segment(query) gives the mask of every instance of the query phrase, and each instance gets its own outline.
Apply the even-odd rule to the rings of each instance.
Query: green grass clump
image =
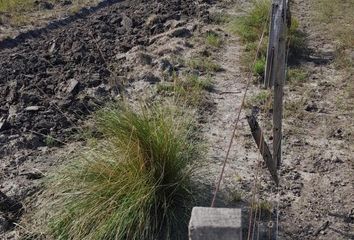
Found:
[[[267,22],[271,3],[270,0],[254,0],[251,9],[244,16],[238,17],[233,18],[228,25],[229,31],[240,36],[241,40],[245,45],[245,51],[241,58],[242,64],[250,69],[255,75],[264,76],[264,70],[263,63],[265,63],[267,48],[268,27],[266,26],[265,31],[266,29],[265,37],[260,47],[255,66],[250,66],[255,56],[257,51],[258,43],[260,37],[264,29],[264,24]]]
[[[264,76],[264,71],[262,65],[266,58],[269,34],[269,27],[270,21],[269,17],[271,6],[271,0],[254,0],[250,9],[244,16],[233,18],[228,25],[229,31],[240,36],[241,41],[245,44],[245,51],[241,59],[242,64],[249,68],[256,75]],[[298,21],[294,18],[292,18],[292,23],[287,34],[288,38],[287,42],[289,45],[289,58],[295,58],[300,55],[307,52],[305,37],[305,34],[299,30],[299,26]],[[250,66],[256,55],[260,37],[263,31],[265,31],[263,42],[261,43],[257,58],[256,66]]]
[[[213,32],[208,32],[206,36],[206,37],[205,41],[207,45],[217,48],[220,48],[222,44],[222,40],[220,36],[217,33]]]
[[[202,78],[197,75],[192,74],[183,78],[175,77],[173,83],[164,83],[157,85],[157,93],[172,93],[176,95],[178,100],[182,101],[183,103],[187,103],[193,105],[198,105],[202,100],[204,95],[204,91],[213,91],[213,85],[210,75]]]
[[[192,197],[190,184],[191,164],[198,156],[195,145],[191,141],[191,135],[187,124],[181,121],[176,121],[175,111],[165,111],[153,106],[145,107],[139,112],[134,112],[126,106],[104,108],[96,116],[98,132],[102,135],[100,139],[91,140],[85,150],[75,155],[71,164],[55,175],[49,185],[50,202],[54,202],[50,210],[54,211],[49,221],[50,231],[55,239],[69,239],[73,240],[90,239],[110,240],[117,239],[143,240],[158,239],[184,239]]]
[[[195,57],[197,58],[193,58],[188,61],[187,62],[187,66],[191,68],[192,69],[197,70],[203,72],[209,72],[209,73],[213,72],[217,72],[222,70],[221,66],[217,63],[212,60],[212,59],[205,57]]]
[[[305,69],[301,68],[289,68],[287,71],[287,80],[290,84],[295,85],[301,85],[307,81],[309,76],[309,74]]]
[[[262,59],[257,59],[256,63],[255,61],[254,69],[254,73],[259,76],[263,77],[265,72],[265,68],[266,60],[265,58],[260,58]]]
[[[229,30],[233,33],[238,34],[243,42],[254,42],[258,40],[262,32],[264,27],[264,23],[267,21],[269,12],[270,4],[271,4],[270,0],[254,0],[251,8],[245,16],[235,18],[230,22],[229,26]]]

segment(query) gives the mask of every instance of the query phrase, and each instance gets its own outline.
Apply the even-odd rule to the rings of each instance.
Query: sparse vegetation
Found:
[[[305,105],[305,100],[301,98],[302,99],[296,99],[288,101],[286,103],[284,107],[284,118],[293,117],[298,118],[298,120],[302,119],[303,118],[302,116],[304,111],[303,109]],[[299,121],[298,121],[299,123],[301,122]]]
[[[350,0],[345,0],[339,1],[334,4],[333,1],[327,0],[319,0],[314,3],[315,7],[317,11],[317,16],[314,18],[319,22],[324,23],[322,25],[327,33],[327,38],[331,38],[331,39],[335,45],[336,53],[336,59],[335,63],[338,68],[344,68],[349,70],[353,75],[353,61],[350,57],[351,50],[353,52],[354,38],[354,30],[353,26],[354,18],[353,11],[354,13],[354,2]]]
[[[231,18],[231,16],[225,12],[214,12],[216,13],[212,13],[210,16],[211,19],[214,24],[219,24],[217,25],[225,24],[229,22]]]
[[[198,158],[196,144],[191,142],[191,136],[188,126],[185,121],[175,121],[179,118],[173,110],[165,111],[153,106],[143,107],[141,112],[137,113],[125,106],[105,108],[96,114],[97,126],[103,137],[90,142],[85,150],[73,156],[71,164],[55,175],[49,185],[48,195],[50,204],[46,211],[55,211],[50,218],[50,231],[56,239],[140,239],[185,239],[184,235],[192,198],[190,183],[191,166],[194,160]]]
[[[221,38],[217,33],[213,32],[209,32],[206,35],[206,37],[205,41],[207,45],[217,48],[220,48],[222,45],[222,40]]]
[[[254,74],[255,74],[261,77],[264,77],[265,69],[266,60],[265,58],[262,58],[258,59],[255,63],[254,68],[253,66],[254,70]]]
[[[44,141],[45,141],[46,146],[51,147],[55,146],[56,142],[55,138],[53,136],[49,135],[46,136]]]
[[[265,65],[269,31],[269,18],[271,2],[270,0],[254,0],[252,7],[245,16],[235,17],[231,20],[228,26],[230,32],[239,35],[245,46],[245,52],[241,59],[242,63],[257,75],[263,76],[264,71],[263,64]],[[305,35],[298,29],[298,21],[293,17],[291,26],[288,30],[289,54],[289,58],[293,58],[294,56],[298,56],[308,51],[307,50],[305,39]],[[260,47],[257,59],[256,66],[250,66],[256,54],[259,40],[263,31],[265,31],[264,39]]]
[[[193,58],[188,61],[187,62],[188,67],[192,68],[190,69],[198,70],[198,71],[210,73],[219,71],[222,69],[221,66],[210,58],[204,57],[196,57],[194,58]]]
[[[241,202],[243,197],[241,192],[234,190],[236,191],[232,191],[230,194],[230,201],[233,203],[237,203]]]
[[[33,7],[34,5],[34,1],[28,0],[0,0],[0,12],[5,13],[21,11],[25,11]]]
[[[197,75],[189,75],[185,77],[175,77],[173,83],[162,83],[157,86],[157,90],[159,93],[168,92],[175,94],[180,101],[185,102],[190,104],[195,105],[199,104],[203,97],[203,90],[210,91],[214,88],[212,82],[210,75],[202,78]]]
[[[70,4],[63,6],[63,1],[59,0],[36,1],[32,0],[0,0],[0,13],[6,13],[0,16],[0,22],[4,22],[14,27],[30,24],[41,19],[48,19],[48,16],[57,16],[60,11],[72,13],[75,13],[82,9],[82,7],[92,5],[98,2],[98,0],[72,0]],[[47,13],[43,13],[44,10]]]
[[[305,69],[301,68],[289,68],[287,71],[287,81],[292,85],[301,85],[307,81],[309,76],[309,74]]]
[[[241,37],[242,41],[246,43],[254,42],[258,41],[261,34],[263,30],[264,26],[268,19],[269,9],[271,4],[270,0],[254,0],[252,7],[245,16],[233,18],[228,27],[231,32],[237,34]]]
[[[252,204],[251,205],[254,211],[259,211],[257,212],[261,214],[262,217],[270,216],[268,215],[271,214],[272,210],[272,204],[269,202],[264,200],[260,200],[259,202]]]
[[[270,99],[271,93],[269,90],[261,90],[258,94],[254,95],[247,99],[246,98],[245,106],[249,107],[256,106],[264,110],[266,110],[270,107],[271,103],[270,105],[268,101]]]

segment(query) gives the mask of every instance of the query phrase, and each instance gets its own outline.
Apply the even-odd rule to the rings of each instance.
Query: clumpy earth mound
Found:
[[[84,120],[98,107],[125,94],[126,86],[135,81],[154,83],[161,79],[149,73],[137,77],[131,73],[133,66],[128,66],[126,52],[135,52],[139,49],[148,47],[158,40],[158,36],[167,34],[172,38],[182,38],[189,37],[193,29],[182,27],[190,20],[196,18],[207,20],[207,3],[203,1],[181,0],[146,1],[131,0],[117,2],[81,17],[65,26],[44,32],[39,36],[22,41],[14,39],[9,46],[9,40],[0,41],[0,155],[1,161],[0,190],[6,199],[17,203],[22,202],[40,189],[35,180],[42,178],[51,166],[57,164],[57,158],[48,153],[50,147],[62,145],[77,139],[77,133],[81,131]],[[22,209],[0,209],[0,232],[11,229],[21,216]],[[135,57],[144,64],[159,65],[147,55],[141,54]],[[163,50],[160,57],[164,55]]]

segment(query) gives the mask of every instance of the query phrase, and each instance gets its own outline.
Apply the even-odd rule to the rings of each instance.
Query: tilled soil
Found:
[[[48,147],[60,146],[78,139],[78,134],[82,129],[84,121],[90,113],[107,102],[121,97],[135,81],[151,84],[161,81],[161,77],[153,73],[142,71],[144,65],[149,65],[164,70],[171,67],[168,61],[156,61],[149,55],[140,52],[153,45],[161,37],[180,39],[190,36],[195,26],[184,27],[189,20],[197,18],[207,20],[208,1],[176,0],[150,1],[121,1],[81,17],[65,26],[17,44],[11,48],[6,48],[8,42],[0,42],[0,67],[0,156],[1,160],[0,193],[5,194],[0,201],[6,203],[10,201],[21,202],[37,191],[39,187],[33,181],[42,177],[50,166],[57,164],[58,159],[52,156]],[[20,207],[16,209],[0,209],[0,232],[11,228],[21,215]],[[163,57],[168,51],[168,46],[164,49],[157,49],[158,58]],[[130,73],[141,65],[140,75]],[[134,53],[134,60],[127,59],[127,53]],[[173,40],[168,43],[173,47]]]

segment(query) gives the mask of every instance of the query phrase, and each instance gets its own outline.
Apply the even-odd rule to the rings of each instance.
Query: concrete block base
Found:
[[[193,207],[192,213],[189,225],[189,239],[192,240],[242,240],[241,215],[241,209],[225,208]]]

